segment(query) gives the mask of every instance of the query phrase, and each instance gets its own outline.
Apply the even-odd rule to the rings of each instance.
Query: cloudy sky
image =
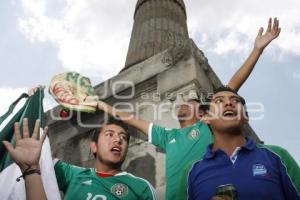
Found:
[[[20,93],[37,84],[48,85],[53,75],[70,70],[74,70],[92,78],[93,84],[99,83],[115,75],[124,66],[133,20],[133,14],[136,0],[9,0],[1,2],[0,11],[0,103],[0,114],[4,113],[8,106]],[[248,55],[253,45],[254,39],[260,26],[266,26],[268,18],[277,16],[280,20],[282,31],[281,36],[267,48],[264,53],[247,83],[241,88],[240,93],[250,102],[258,102],[264,106],[264,113],[254,113],[254,107],[250,108],[250,114],[253,118],[251,125],[262,140],[269,144],[276,144],[288,149],[300,164],[300,132],[298,128],[299,118],[300,58],[300,0],[275,1],[271,0],[222,0],[212,0],[208,1],[200,0],[185,0],[188,16],[188,25],[190,36],[203,51],[208,58],[210,64],[223,82],[226,83]],[[49,108],[56,104],[47,95],[44,107]],[[259,120],[254,120],[259,116],[264,116]]]

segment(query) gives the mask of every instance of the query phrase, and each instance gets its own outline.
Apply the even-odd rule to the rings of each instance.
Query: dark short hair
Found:
[[[93,129],[92,131],[91,138],[92,141],[97,143],[98,141],[99,136],[102,131],[102,128],[107,125],[116,125],[122,127],[124,129],[128,136],[127,138],[127,142],[129,142],[130,138],[130,134],[128,133],[128,129],[129,129],[127,124],[126,124],[122,121],[118,119],[111,117],[110,117],[108,121],[105,123],[101,125],[101,127]]]
[[[245,105],[246,103],[245,99],[238,94],[236,90],[233,89],[228,86],[221,86],[214,90],[214,95],[220,92],[222,92],[226,91],[231,92],[237,95],[238,95],[239,99],[240,98],[242,105]],[[210,101],[212,100],[211,98]]]
[[[105,123],[101,125],[101,127],[93,129],[91,133],[91,141],[96,143],[97,144],[99,137],[100,133],[102,132],[102,128],[107,125],[115,125],[119,126],[123,128],[127,134],[127,142],[129,143],[130,138],[130,134],[128,132],[128,128],[127,124],[126,124],[122,121],[118,119],[111,117],[110,117],[108,121]],[[94,157],[95,159],[96,157],[96,153],[93,153]]]
[[[199,111],[207,111],[207,109],[205,103],[204,104],[197,98],[191,98],[186,101],[189,102],[193,101],[199,103]]]

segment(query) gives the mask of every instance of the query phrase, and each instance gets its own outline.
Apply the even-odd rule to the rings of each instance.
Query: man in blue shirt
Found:
[[[285,199],[292,200],[300,199],[299,190],[300,192],[300,170],[297,164],[287,151],[279,147],[256,144],[252,139],[243,137],[242,127],[248,120],[247,114],[244,107],[245,103],[244,99],[231,89],[223,87],[218,90],[212,98],[209,108],[208,114],[205,120],[210,126],[214,135],[215,143],[208,146],[208,150],[203,159],[194,164],[188,176],[188,199],[210,200],[216,198],[216,188],[221,185],[232,184],[236,189],[239,199],[246,200],[265,200],[269,199],[276,200],[281,200]]]

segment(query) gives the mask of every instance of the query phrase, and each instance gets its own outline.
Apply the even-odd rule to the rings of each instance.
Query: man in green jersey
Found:
[[[211,132],[207,125],[201,121],[199,121],[199,116],[201,117],[199,110],[200,104],[194,100],[190,100],[179,107],[178,118],[181,128],[179,129],[167,129],[151,123],[144,120],[138,119],[128,113],[123,112],[103,102],[99,102],[98,108],[111,115],[120,119],[139,130],[148,136],[149,142],[161,148],[166,154],[166,199],[175,199],[181,175],[183,172],[186,164],[195,160],[199,160],[204,154],[206,150],[206,146],[212,142],[212,137]],[[255,41],[253,50],[245,62],[232,78],[227,86],[237,91],[249,76],[265,47],[280,34],[279,21],[275,18],[272,24],[272,19],[269,19],[268,27],[265,33],[263,35],[263,28],[260,29]]]
[[[59,187],[64,193],[64,199],[71,200],[106,200],[111,199],[138,200],[142,199],[147,200],[157,199],[155,191],[149,182],[126,172],[122,172],[121,167],[126,155],[128,148],[129,136],[124,127],[117,121],[113,121],[102,126],[101,129],[95,132],[90,147],[96,159],[95,168],[83,168],[71,165],[62,161],[57,161],[55,165],[55,171]],[[36,122],[31,138],[29,134],[28,120],[24,118],[23,127],[23,138],[21,138],[19,124],[15,123],[15,131],[16,145],[15,149],[8,141],[3,143],[15,161],[21,169],[23,175],[22,176],[25,180],[26,194],[28,200],[40,200],[47,199],[41,180],[39,168],[39,160],[43,142],[48,131],[46,127],[42,137],[39,141],[39,121]]]

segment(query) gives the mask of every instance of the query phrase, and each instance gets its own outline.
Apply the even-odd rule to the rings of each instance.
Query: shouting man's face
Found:
[[[127,153],[128,147],[128,138],[129,136],[127,132],[120,126],[114,124],[110,124],[104,126],[99,134],[99,136],[97,142],[92,142],[91,147],[92,152],[97,155],[96,156],[96,160],[97,158],[100,162],[109,166],[115,166],[120,167],[124,161]]]
[[[228,91],[222,91],[215,94],[212,99],[208,115],[208,122],[214,130],[225,131],[234,129],[241,128],[246,121],[247,121],[247,117],[245,111],[242,98],[236,94],[232,92]]]

